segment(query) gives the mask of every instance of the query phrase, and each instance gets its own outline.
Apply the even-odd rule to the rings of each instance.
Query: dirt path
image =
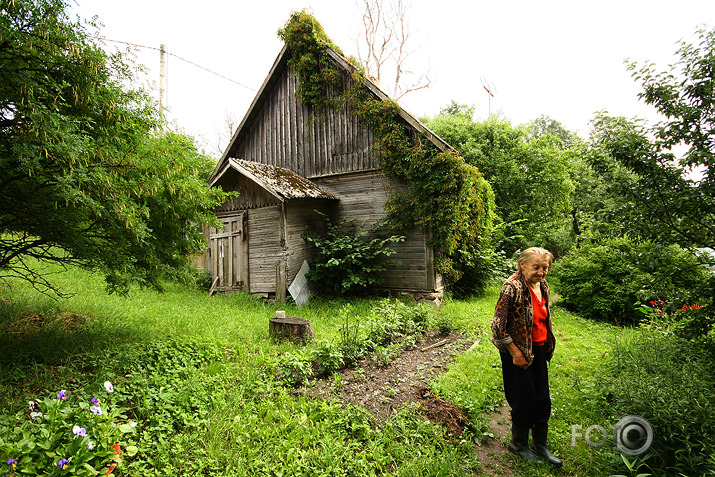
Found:
[[[435,330],[427,332],[415,348],[403,352],[384,366],[380,366],[372,359],[363,360],[357,368],[342,370],[329,378],[320,380],[313,386],[298,391],[313,397],[338,397],[342,402],[362,407],[381,420],[386,420],[394,413],[407,406],[417,406],[431,421],[443,424],[453,436],[460,436],[469,420],[459,407],[435,396],[428,385],[435,376],[444,373],[457,354],[465,352],[473,344],[463,336],[455,333],[443,337]],[[494,437],[484,441],[481,446],[475,446],[475,450],[482,465],[485,475],[508,477],[513,475],[504,456],[508,452],[504,444],[509,432],[509,420],[508,407],[502,405],[495,414],[490,415],[490,426]]]

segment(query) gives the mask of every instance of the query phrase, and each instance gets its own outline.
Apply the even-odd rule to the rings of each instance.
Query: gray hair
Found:
[[[536,256],[543,257],[547,259],[549,264],[549,269],[552,266],[554,258],[552,253],[545,249],[540,247],[530,247],[522,252],[518,260],[519,269],[521,268],[521,264],[526,262],[532,257]]]

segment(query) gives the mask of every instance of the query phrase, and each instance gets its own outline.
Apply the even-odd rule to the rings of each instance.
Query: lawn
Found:
[[[444,373],[431,383],[436,395],[461,407],[473,423],[459,439],[452,438],[440,424],[429,422],[413,408],[404,409],[385,421],[378,421],[365,410],[329,400],[307,399],[280,379],[287,365],[300,366],[313,349],[332,350],[328,344],[341,339],[347,315],[352,323],[369,323],[381,301],[373,300],[347,300],[315,300],[300,309],[291,304],[274,305],[242,295],[212,296],[182,285],[167,284],[164,293],[137,289],[127,297],[106,294],[101,277],[75,270],[53,274],[53,280],[69,297],[57,300],[41,294],[21,282],[3,287],[0,314],[0,398],[4,430],[11,429],[15,413],[23,413],[28,440],[39,439],[38,445],[25,443],[25,454],[10,445],[12,438],[0,443],[0,458],[17,460],[26,469],[42,460],[59,476],[61,452],[43,450],[43,424],[28,417],[28,400],[54,401],[58,391],[65,390],[70,413],[97,394],[115,414],[111,416],[124,452],[114,475],[367,475],[424,476],[499,475],[500,469],[512,475],[552,475],[550,469],[519,462],[509,454],[498,457],[497,470],[480,462],[478,448],[492,435],[504,445],[506,437],[492,433],[488,427],[490,415],[502,401],[498,356],[490,340],[489,326],[498,290],[494,287],[481,297],[462,301],[449,299],[429,317],[431,326],[447,326],[478,343],[472,350],[460,354]],[[592,401],[607,352],[621,330],[612,326],[589,322],[556,307],[553,313],[558,346],[550,367],[553,405],[551,447],[566,463],[558,475],[607,476],[617,455],[610,442],[596,449],[580,439],[572,446],[572,426],[610,425],[612,418]],[[310,320],[317,337],[314,344],[303,346],[273,341],[268,335],[268,321],[278,309]],[[102,459],[67,446],[81,441],[67,429],[56,429],[55,447],[72,454],[68,466],[87,458],[95,468]],[[77,475],[93,475],[86,467],[68,467]],[[102,391],[105,380],[114,384],[113,394]],[[85,405],[83,413],[77,419],[88,419]]]

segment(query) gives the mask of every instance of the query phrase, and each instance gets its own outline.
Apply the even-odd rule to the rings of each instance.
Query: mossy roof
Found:
[[[256,183],[274,196],[281,200],[300,199],[325,199],[338,200],[335,196],[324,190],[306,178],[288,169],[246,160],[229,157],[224,167],[220,172],[213,175],[210,185],[214,185],[230,170],[234,170]]]

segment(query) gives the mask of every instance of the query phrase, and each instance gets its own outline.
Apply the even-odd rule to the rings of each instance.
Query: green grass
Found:
[[[340,309],[348,302],[315,300],[302,309],[290,304],[269,304],[244,295],[212,296],[178,284],[168,284],[164,293],[136,289],[129,297],[107,296],[100,276],[72,270],[53,276],[58,287],[74,296],[59,300],[50,299],[19,282],[3,289],[0,311],[0,399],[2,413],[11,414],[25,408],[29,399],[51,397],[60,389],[88,395],[108,378],[116,385],[118,403],[126,408],[128,418],[138,422],[134,443],[140,452],[125,461],[124,475],[193,475],[203,472],[213,475],[481,475],[474,448],[486,431],[487,414],[502,401],[499,355],[491,343],[489,327],[498,291],[491,288],[484,296],[464,301],[447,300],[440,309],[438,320],[444,320],[479,343],[472,350],[460,355],[448,371],[433,382],[434,391],[463,408],[476,424],[458,442],[447,437],[442,427],[428,423],[416,413],[405,410],[386,423],[378,423],[364,411],[333,402],[313,401],[298,397],[275,381],[273,371],[279,357],[300,347],[269,339],[268,321],[278,309],[310,320],[319,341],[339,337]],[[551,447],[567,463],[558,475],[605,476],[616,453],[608,445],[595,450],[582,442],[571,447],[571,425],[609,425],[601,410],[587,398],[596,385],[607,352],[620,331],[612,326],[587,322],[557,307],[553,310],[558,346],[550,367],[553,405]],[[508,454],[505,458],[520,476],[554,475],[550,469],[523,464]],[[366,319],[377,300],[350,300],[355,320]],[[35,327],[18,333],[18,323],[35,323]]]

